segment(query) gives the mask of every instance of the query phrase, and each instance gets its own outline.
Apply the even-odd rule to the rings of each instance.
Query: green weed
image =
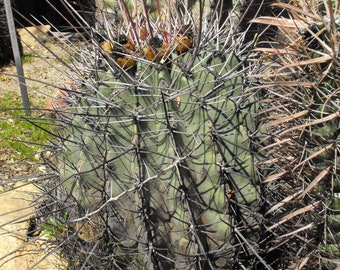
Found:
[[[34,59],[34,55],[32,54],[26,54],[22,56],[22,62],[25,63],[31,63]]]
[[[28,157],[32,160],[36,160],[35,155],[42,145],[46,144],[50,137],[49,133],[46,131],[51,131],[52,127],[48,119],[39,116],[34,112],[30,120],[25,118],[25,113],[22,107],[22,102],[19,95],[7,93],[0,97],[0,148],[5,148],[10,149],[13,154],[13,159],[17,160]]]
[[[47,219],[48,223],[44,223],[40,226],[44,229],[43,234],[49,239],[55,239],[55,237],[66,234],[68,229],[67,228],[64,224],[65,223],[67,219],[68,213],[65,211],[60,220],[58,220],[54,217],[53,216],[49,216]]]

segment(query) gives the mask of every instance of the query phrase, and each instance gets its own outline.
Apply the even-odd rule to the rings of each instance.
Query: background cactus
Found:
[[[259,164],[267,167],[270,172],[263,180],[263,191],[266,197],[265,224],[265,233],[261,245],[268,253],[268,258],[282,254],[287,254],[274,265],[282,265],[304,269],[334,269],[339,262],[338,242],[337,235],[339,231],[337,215],[338,210],[339,155],[339,34],[340,27],[339,14],[339,4],[335,1],[295,1],[294,4],[278,3],[274,6],[287,13],[290,17],[258,17],[254,22],[278,26],[278,39],[265,49],[258,49],[263,52],[261,78],[263,82],[264,98],[260,105],[262,118],[259,131],[263,132],[263,148],[259,151],[272,157]]]

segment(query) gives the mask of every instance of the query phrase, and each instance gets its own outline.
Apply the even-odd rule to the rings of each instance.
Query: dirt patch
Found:
[[[31,184],[32,179],[22,181],[20,177],[37,173],[41,173],[45,169],[43,165],[25,160],[19,162],[13,160],[11,149],[0,149],[0,198],[1,202],[0,209],[0,269],[22,270],[31,269],[60,269],[64,268],[56,252],[52,252],[48,250],[43,237],[28,239],[27,232],[31,217],[33,216],[34,206],[32,202],[33,194],[38,191],[35,186]],[[69,45],[66,40],[64,44],[57,41],[48,34],[49,27],[38,29],[29,29],[30,32],[34,32],[35,39],[26,29],[19,30],[23,46],[24,58],[23,66],[30,102],[35,105],[30,109],[40,111],[44,107],[47,100],[56,95],[58,88],[63,86],[68,79],[67,73],[67,69],[60,59],[67,61],[69,54],[65,48]],[[15,65],[13,64],[0,70],[0,99],[6,93],[20,93]],[[51,252],[52,256],[48,256]]]
[[[11,191],[0,193],[1,205],[0,253],[0,269],[22,270],[31,269],[48,270],[61,269],[65,268],[57,253],[50,250],[46,244],[46,239],[42,238],[27,238],[27,231],[30,219],[34,216],[32,204],[32,193],[36,192],[36,188],[32,184],[26,185],[22,182],[18,182]]]
[[[40,103],[53,96],[58,90],[58,87],[62,87],[68,78],[65,66],[59,59],[66,61],[69,56],[66,45],[67,41],[64,44],[58,41],[48,34],[48,28],[41,28],[40,32],[31,28],[26,29],[19,30],[23,47],[23,68],[25,76],[27,88],[30,99]],[[13,64],[2,69],[0,73],[0,96],[11,91],[20,93],[15,65]],[[32,37],[33,33],[36,37]]]

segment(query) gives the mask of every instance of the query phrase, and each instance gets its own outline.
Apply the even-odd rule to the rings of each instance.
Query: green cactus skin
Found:
[[[205,49],[196,54],[192,51],[182,55],[174,53],[170,64],[151,64],[138,61],[135,71],[120,74],[109,68],[98,70],[84,83],[80,93],[75,93],[75,102],[71,108],[71,123],[62,133],[65,139],[59,167],[62,185],[87,215],[70,214],[70,222],[78,223],[104,213],[110,216],[111,238],[120,239],[117,243],[119,250],[125,250],[127,256],[131,252],[131,267],[137,261],[149,269],[209,269],[229,267],[234,262],[232,257],[220,255],[235,252],[238,241],[234,234],[234,228],[238,227],[242,234],[255,236],[258,226],[252,215],[259,203],[259,181],[254,162],[255,156],[251,149],[249,134],[255,130],[254,117],[257,109],[254,94],[245,93],[242,78],[238,71],[241,65],[233,53],[219,54],[215,41],[205,44]],[[120,257],[113,253],[111,257],[118,261]],[[113,231],[120,227],[118,235]],[[232,196],[228,197],[228,192],[232,192]]]

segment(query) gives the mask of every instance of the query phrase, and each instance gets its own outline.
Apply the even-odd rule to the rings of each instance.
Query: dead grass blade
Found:
[[[315,58],[302,61],[297,61],[291,64],[288,64],[278,69],[277,72],[281,72],[282,70],[294,67],[304,66],[308,65],[319,64],[327,62],[327,61],[332,60],[333,57],[329,55],[324,55],[326,56],[323,56]]]
[[[266,229],[266,231],[270,231],[274,229],[288,221],[297,216],[310,211],[314,210],[320,203],[321,202],[317,202],[312,204],[311,204],[290,213],[282,218],[281,219],[281,220],[271,226]]]
[[[302,9],[292,5],[285,3],[279,2],[281,3],[276,3],[272,4],[272,6],[277,7],[279,7],[290,11],[294,11],[295,13],[296,14],[303,15],[317,21],[322,22],[323,20],[323,18],[314,14],[310,12],[308,12]]]
[[[257,165],[268,165],[275,164],[281,159],[277,158],[272,158],[274,159],[269,159],[264,161],[258,162],[257,161]]]
[[[313,228],[316,225],[313,223],[309,223],[311,224],[308,224],[298,229],[283,235],[278,236],[277,239],[279,240],[281,239],[290,237],[299,233],[300,232]]]
[[[253,23],[257,23],[275,26],[288,28],[292,28],[294,29],[298,28],[302,29],[306,29],[308,28],[308,24],[301,20],[289,19],[275,17],[271,17],[263,16],[251,20],[250,22]]]
[[[303,191],[296,199],[298,200],[303,199],[305,195],[309,192],[330,172],[331,167],[327,167],[327,168],[320,172],[315,178]]]
[[[270,87],[281,86],[281,87],[286,86],[301,87],[305,87],[310,88],[314,85],[310,82],[292,81],[277,81],[273,82],[264,82],[264,84],[266,87]]]
[[[263,180],[262,183],[265,184],[266,184],[272,181],[279,179],[288,173],[288,171],[285,171],[278,173],[271,175],[270,175]]]
[[[263,152],[264,151],[269,150],[274,147],[289,143],[290,142],[293,140],[291,138],[287,138],[287,139],[280,140],[275,143],[273,143],[264,147],[259,150],[259,152]]]
[[[287,203],[291,201],[297,197],[301,192],[302,191],[299,191],[295,193],[283,199],[283,200],[272,207],[263,215],[266,216],[270,214],[274,211],[278,209]]]
[[[330,121],[332,121],[340,117],[340,112],[335,112],[326,117],[321,118],[313,121],[311,121],[305,124],[296,126],[288,129],[280,133],[280,137],[281,136],[285,134],[289,133],[296,130],[301,130],[307,127],[324,123]]]
[[[313,160],[312,159],[317,157],[323,153],[324,152],[330,149],[334,146],[334,143],[332,143],[330,144],[316,152],[309,157],[298,164],[294,167],[293,171],[294,171],[302,165],[309,161],[309,160]]]
[[[272,126],[278,126],[283,123],[290,122],[288,121],[294,120],[307,114],[308,112],[308,110],[305,110],[294,114],[283,117],[278,116],[279,119],[266,123],[262,126],[262,128],[266,128]]]

